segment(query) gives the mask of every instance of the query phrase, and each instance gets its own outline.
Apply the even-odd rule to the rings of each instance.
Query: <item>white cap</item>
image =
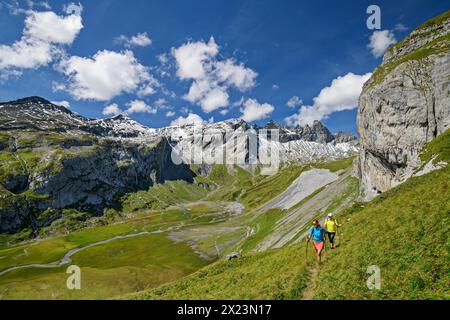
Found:
[[[328,217],[333,217],[333,215],[334,214],[330,213],[329,212]]]

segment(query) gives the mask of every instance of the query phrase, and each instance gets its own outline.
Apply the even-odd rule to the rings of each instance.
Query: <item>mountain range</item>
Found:
[[[174,126],[157,129],[145,127],[123,114],[108,119],[89,119],[75,113],[63,106],[56,105],[43,98],[34,96],[7,102],[0,102],[0,114],[2,118],[0,129],[5,130],[33,129],[44,131],[66,132],[77,131],[96,135],[101,137],[134,138],[152,139],[153,137],[167,135],[167,131],[179,128],[188,128],[195,125]],[[356,138],[353,134],[345,132],[339,132],[332,134],[320,121],[316,121],[311,125],[291,127],[281,125],[272,120],[268,122],[266,126],[262,127],[255,125],[250,125],[243,120],[236,119],[215,123],[204,123],[207,128],[235,130],[241,127],[247,130],[251,128],[257,131],[261,129],[280,129],[280,142],[286,142],[296,140],[321,143],[337,143],[355,142]]]

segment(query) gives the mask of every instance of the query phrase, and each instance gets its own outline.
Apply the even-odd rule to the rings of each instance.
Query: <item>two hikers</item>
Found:
[[[321,254],[325,247],[325,239],[327,234],[327,230],[325,228],[321,227],[319,222],[316,218],[314,221],[313,219],[313,227],[311,227],[307,239],[308,243],[312,237],[313,241],[313,244],[317,254],[317,260],[320,264],[321,260]]]
[[[308,243],[313,238],[313,244],[317,254],[317,260],[320,264],[321,260],[321,254],[325,247],[325,243],[327,236],[331,244],[331,249],[335,248],[334,240],[337,232],[338,227],[340,226],[335,218],[334,220],[333,214],[329,213],[327,219],[324,224],[324,227],[322,227],[317,219],[313,220],[313,225],[310,230],[307,239]]]
[[[324,228],[327,230],[328,234],[328,238],[330,242],[331,246],[331,250],[335,248],[335,241],[334,241],[337,231],[338,227],[342,226],[340,225],[339,225],[336,219],[335,220],[332,213],[329,213],[326,220],[324,224]]]

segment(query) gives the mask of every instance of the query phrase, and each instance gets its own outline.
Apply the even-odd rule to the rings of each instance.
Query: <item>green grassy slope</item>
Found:
[[[305,263],[305,250],[296,246],[283,248],[278,250],[269,250],[262,253],[247,255],[240,259],[218,262],[180,280],[167,284],[155,289],[135,295],[124,296],[125,299],[299,299],[306,285],[308,274],[308,267]]]
[[[449,260],[450,242],[448,236],[448,228],[450,224],[450,166],[420,177],[416,177],[378,197],[369,203],[356,205],[343,213],[342,218],[346,223],[341,231],[344,235],[345,241],[342,246],[331,255],[321,270],[317,283],[316,298],[337,299],[348,298],[367,299],[393,298],[401,299],[450,298],[449,281],[450,277]],[[434,155],[439,155],[436,160],[450,162],[450,131],[447,131],[428,145],[422,154],[422,159],[428,161]],[[365,285],[367,277],[366,270],[369,265],[378,265],[381,269],[382,290],[369,291]]]
[[[340,213],[338,217],[344,225],[342,229],[339,247],[333,251],[328,251],[314,284],[313,297],[317,299],[381,299],[450,298],[449,285],[449,254],[450,244],[448,236],[450,205],[450,168],[446,167],[423,176],[412,178],[403,184],[365,204],[356,204]],[[246,255],[240,260],[229,262],[221,261],[207,267],[190,276],[151,290],[127,297],[134,299],[262,299],[278,298],[283,299],[301,298],[308,281],[308,269],[315,268],[314,263],[305,264],[305,244],[259,253]],[[423,153],[423,160],[429,159],[432,154],[439,154],[438,160],[450,162],[450,130],[427,145]],[[366,271],[370,265],[378,265],[381,269],[382,289],[371,291],[366,287],[367,276]]]
[[[172,205],[180,204],[198,200],[206,196],[209,191],[204,188],[200,187],[195,184],[190,184],[184,181],[170,181],[163,184],[158,184],[149,188],[147,191],[139,191],[127,194],[122,197],[121,200],[122,211],[127,212],[134,212],[147,209],[164,209]]]

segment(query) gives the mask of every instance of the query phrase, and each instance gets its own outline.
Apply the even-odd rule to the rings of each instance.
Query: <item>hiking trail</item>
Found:
[[[320,264],[315,261],[314,260],[313,265],[309,270],[310,274],[309,275],[309,279],[308,284],[306,288],[303,293],[302,299],[300,300],[313,300],[315,292],[317,280],[318,275],[320,271],[320,267],[327,259],[327,255],[331,253],[327,250],[322,253],[322,260]],[[315,260],[316,256],[316,255],[314,251],[313,255]]]
[[[303,293],[302,300],[312,300],[314,296],[317,278],[320,268],[318,263],[315,263],[313,267],[310,270],[310,274],[308,284],[306,288]]]

